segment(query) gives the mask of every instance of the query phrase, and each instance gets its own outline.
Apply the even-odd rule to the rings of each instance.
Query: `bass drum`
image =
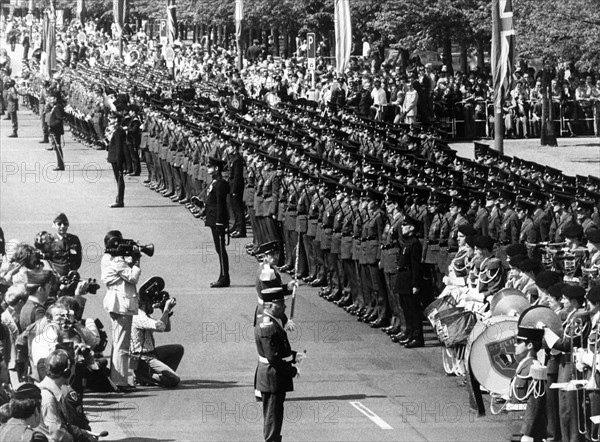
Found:
[[[518,363],[514,353],[514,346],[518,329],[518,318],[513,316],[494,316],[476,324],[471,332],[467,344],[465,360],[469,362],[472,374],[483,387],[492,393],[503,395],[509,395],[510,382],[515,373]]]

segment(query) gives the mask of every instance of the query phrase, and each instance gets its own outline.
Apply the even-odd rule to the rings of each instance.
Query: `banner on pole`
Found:
[[[497,9],[493,12],[497,17],[493,31],[492,40],[492,67],[494,91],[494,100],[496,112],[502,112],[502,102],[506,96],[510,93],[512,86],[514,66],[514,56],[515,34],[513,23],[513,17],[512,0],[494,0],[492,7]]]
[[[352,31],[350,11],[349,0],[335,0],[334,19],[336,47],[336,71],[341,74],[345,71],[350,59],[352,48]]]

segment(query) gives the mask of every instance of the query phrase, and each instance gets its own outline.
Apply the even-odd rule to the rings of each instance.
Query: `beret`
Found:
[[[595,303],[600,302],[600,285],[596,285],[592,287],[591,287],[588,292],[586,296],[587,300],[593,303]]]
[[[583,287],[569,284],[568,284],[562,288],[562,294],[566,297],[572,299],[582,299],[585,297],[586,293],[585,289]]]
[[[506,253],[509,257],[513,258],[511,257],[518,255],[523,255],[527,256],[528,252],[526,245],[521,243],[517,243],[515,244],[511,244],[506,247]]]
[[[476,235],[473,241],[474,247],[476,247],[482,249],[486,249],[492,252],[494,244],[494,240],[491,237],[482,235]]]
[[[459,226],[457,230],[461,233],[466,236],[472,236],[477,234],[479,232],[470,224],[464,224]]]
[[[28,399],[41,400],[41,392],[40,388],[35,385],[31,383],[23,383],[14,393],[13,398],[17,400],[24,400]]]
[[[552,271],[542,271],[535,276],[535,282],[538,287],[544,289],[548,289],[552,286],[562,282],[562,276],[560,273]]]

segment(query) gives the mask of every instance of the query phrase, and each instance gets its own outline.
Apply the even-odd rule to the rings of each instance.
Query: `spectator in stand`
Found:
[[[418,114],[418,108],[417,108],[419,97],[417,90],[415,89],[415,85],[416,81],[409,81],[407,84],[407,88],[403,105],[404,123],[411,124],[416,122]]]
[[[594,106],[591,97],[593,85],[592,77],[588,75],[585,82],[580,82],[575,91],[575,95],[577,111],[583,120],[584,134],[589,135],[594,133],[593,122],[594,124]]]
[[[380,121],[384,112],[384,108],[387,104],[387,94],[382,85],[381,80],[378,79],[374,81],[374,87],[371,93],[371,97],[373,101],[373,105],[370,111],[370,118]]]
[[[531,109],[531,136],[536,137],[540,135],[541,126],[542,108],[542,102],[543,98],[542,91],[542,82],[541,78],[538,78],[535,83],[534,87],[530,89],[529,98]]]
[[[565,80],[562,86],[562,93],[561,102],[563,114],[570,137],[575,137],[574,125],[576,120],[575,97],[575,93],[571,86],[569,82]]]

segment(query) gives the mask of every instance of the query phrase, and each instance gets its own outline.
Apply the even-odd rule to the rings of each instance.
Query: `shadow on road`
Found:
[[[250,387],[250,384],[240,384],[236,381],[226,381],[204,380],[197,380],[191,379],[189,380],[182,380],[179,385],[177,389],[222,389],[246,387]]]
[[[123,441],[132,442],[159,442],[157,441],[164,442],[174,442],[177,440],[175,439],[168,439],[160,438],[162,439],[153,438],[139,437],[141,438],[135,437],[132,438],[128,437],[127,438],[115,440],[115,442]]]
[[[352,395],[328,396],[317,396],[296,398],[290,397],[286,398],[287,402],[312,401],[325,401],[342,400],[340,401],[356,400],[376,398],[385,398],[388,396],[382,395],[373,395],[357,394]]]

